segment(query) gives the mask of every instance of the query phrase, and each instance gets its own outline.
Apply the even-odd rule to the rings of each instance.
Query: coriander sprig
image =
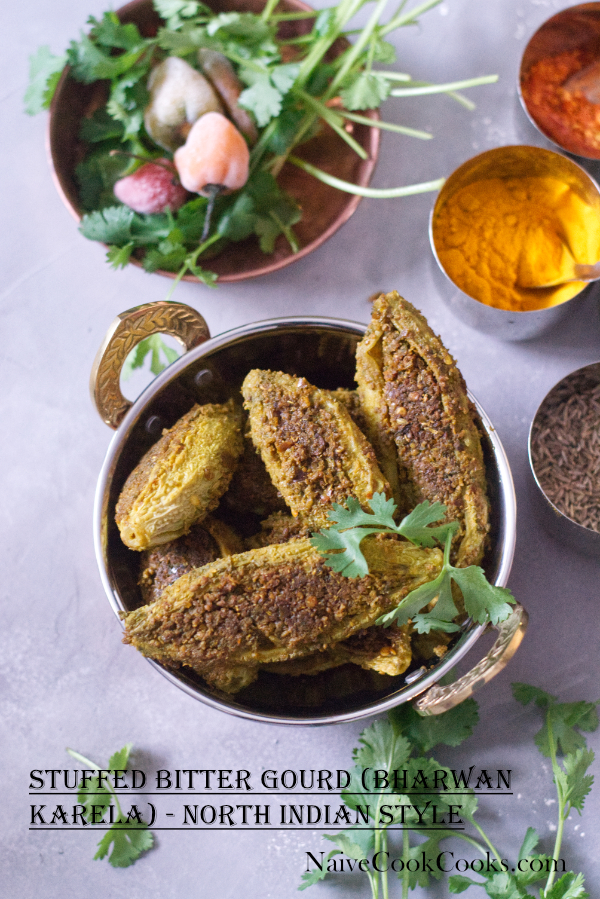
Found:
[[[368,564],[360,546],[366,536],[376,533],[398,534],[418,546],[432,547],[437,544],[444,545],[443,567],[435,579],[413,590],[392,610],[378,619],[376,623],[387,627],[393,623],[400,625],[411,620],[415,631],[426,634],[433,629],[451,633],[460,629],[455,620],[459,613],[454,601],[452,588],[453,582],[460,589],[467,615],[476,623],[500,623],[510,615],[515,599],[508,589],[491,585],[480,566],[457,568],[449,563],[452,539],[458,527],[457,521],[434,525],[445,516],[446,506],[438,501],[432,504],[427,501],[420,504],[396,526],[394,519],[396,503],[377,492],[369,502],[372,513],[363,511],[356,498],[350,497],[344,506],[335,503],[329,517],[333,523],[311,536],[311,543],[325,558],[327,566],[348,577],[364,577],[369,573]],[[421,611],[431,603],[436,603],[430,610]]]
[[[78,803],[84,807],[83,817],[89,824],[96,824],[113,803],[117,814],[117,819],[107,831],[98,844],[95,860],[106,857],[110,850],[109,863],[114,867],[127,867],[133,864],[143,852],[152,848],[154,841],[153,835],[146,824],[135,816],[133,820],[123,814],[117,794],[106,777],[100,778],[99,774],[88,781],[83,781],[78,790]],[[101,769],[98,765],[75,750],[67,748],[67,752],[74,758],[92,770],[107,772],[122,772],[126,770],[132,744],[126,744],[123,748],[111,756],[106,769]]]
[[[285,238],[294,253],[299,249],[293,228],[302,215],[299,205],[276,181],[285,163],[293,164],[328,186],[359,196],[396,198],[439,189],[443,179],[392,188],[359,187],[301,159],[296,149],[328,125],[360,159],[368,154],[352,134],[354,123],[428,140],[430,133],[409,126],[372,119],[361,113],[379,107],[385,98],[444,92],[466,104],[455,89],[479,86],[497,79],[493,75],[434,85],[414,81],[407,73],[390,71],[396,55],[387,35],[417,23],[419,17],[442,0],[427,0],[409,9],[403,0],[390,12],[388,0],[343,0],[319,12],[277,13],[277,0],[267,0],[261,14],[234,11],[214,12],[198,0],[154,0],[154,8],[165,24],[150,38],[141,34],[135,23],[121,23],[114,11],[88,20],[90,31],[71,42],[65,55],[56,56],[45,45],[31,58],[30,83],[25,96],[26,112],[33,114],[49,107],[64,66],[69,64],[71,77],[83,83],[103,82],[108,93],[106,104],[81,121],[80,140],[90,148],[74,172],[79,185],[79,205],[84,214],[80,229],[84,236],[108,245],[107,259],[114,268],[122,268],[133,258],[139,258],[147,272],[161,270],[175,273],[173,289],[188,272],[210,287],[217,279],[203,264],[229,243],[255,236],[264,254],[274,253],[276,238]],[[144,118],[149,99],[148,78],[152,67],[168,56],[178,56],[197,68],[197,52],[204,47],[219,52],[232,63],[243,87],[237,103],[251,114],[258,129],[258,139],[251,149],[250,178],[244,187],[219,198],[205,235],[206,198],[191,199],[175,214],[137,214],[117,204],[112,190],[117,180],[133,172],[127,154],[149,161],[164,157],[165,149],[156,145],[145,129]],[[281,21],[305,18],[312,30],[290,40],[277,35]],[[356,17],[367,12],[365,24],[357,28]]]
[[[347,807],[354,809],[360,806],[369,810],[369,827],[352,828],[325,837],[338,847],[324,856],[322,864],[303,874],[299,891],[331,877],[339,854],[363,863],[355,868],[367,874],[372,899],[387,899],[391,896],[389,865],[371,865],[376,852],[390,852],[385,858],[397,857],[396,868],[402,899],[408,899],[410,890],[433,888],[431,896],[440,893],[434,882],[443,879],[446,860],[454,857],[452,853],[445,854],[446,840],[461,840],[477,853],[470,868],[480,879],[461,873],[451,874],[447,881],[451,894],[462,894],[474,886],[493,899],[589,899],[583,874],[565,870],[560,858],[565,822],[572,808],[581,814],[585,798],[592,787],[593,777],[587,771],[594,758],[580,731],[594,731],[598,725],[597,702],[558,703],[555,697],[534,686],[513,683],[513,694],[524,706],[533,702],[544,714],[544,725],[534,739],[541,752],[551,759],[558,800],[558,825],[552,855],[536,851],[541,837],[533,827],[527,828],[516,860],[511,865],[478,820],[478,796],[468,783],[472,768],[461,779],[431,754],[435,746],[458,746],[472,733],[478,719],[477,703],[471,699],[438,716],[422,717],[406,703],[389,712],[387,719],[377,721],[362,732],[353,754],[356,766],[352,771],[352,782],[340,796]],[[414,811],[415,805],[422,809],[426,801],[436,806],[438,820],[454,805],[466,827],[457,830],[443,824],[423,829],[422,816]],[[383,786],[375,782],[374,771],[391,773],[396,769],[403,777],[397,788],[391,775]],[[380,815],[383,807],[399,809],[397,816]],[[561,765],[557,754],[566,747],[577,747],[566,752]],[[391,844],[398,829],[403,831],[396,848]],[[446,778],[451,787],[437,786]],[[442,853],[444,866],[435,864]],[[529,890],[537,886],[535,897]]]

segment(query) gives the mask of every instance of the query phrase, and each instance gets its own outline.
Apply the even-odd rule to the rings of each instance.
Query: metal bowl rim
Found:
[[[303,326],[313,326],[337,331],[342,330],[364,336],[367,325],[349,320],[317,316],[291,316],[263,320],[247,324],[222,332],[184,354],[154,379],[131,406],[109,443],[96,488],[93,512],[93,536],[95,553],[103,588],[122,627],[119,613],[125,610],[120,598],[110,582],[104,561],[102,541],[103,506],[109,479],[116,459],[131,430],[149,401],[160,389],[178,376],[188,365],[212,351],[227,345],[239,338],[256,335],[284,328],[299,328]],[[314,726],[338,723],[346,723],[384,712],[400,704],[410,701],[436,683],[468,652],[486,629],[487,624],[470,626],[454,648],[424,676],[419,678],[412,684],[401,688],[402,698],[401,702],[393,695],[385,699],[375,700],[354,711],[302,717],[289,717],[252,711],[230,705],[207,694],[203,694],[152,659],[145,660],[173,684],[195,699],[217,710],[248,720],[279,725],[295,725]],[[472,393],[468,391],[469,398],[474,402],[493,449],[494,457],[498,470],[499,485],[505,507],[503,521],[506,531],[499,570],[495,582],[496,586],[506,586],[512,565],[516,542],[516,496],[511,471],[505,451],[487,414]]]
[[[600,546],[600,533],[579,523],[560,510],[547,495],[538,478],[533,458],[532,444],[533,432],[536,421],[543,405],[553,392],[571,378],[583,373],[588,369],[594,367],[600,368],[600,361],[594,363],[590,363],[572,371],[561,378],[548,390],[537,408],[530,425],[528,435],[528,458],[531,473],[535,482],[536,486],[545,502],[549,505],[558,518],[571,526],[580,530],[582,534],[589,535],[597,538]]]
[[[561,151],[582,159],[584,159],[594,162],[600,161],[600,150],[597,156],[589,156],[583,153],[573,151],[561,144],[550,134],[542,128],[532,115],[522,94],[521,84],[523,72],[523,60],[531,43],[539,33],[554,20],[572,13],[580,7],[587,6],[596,6],[600,12],[600,2],[593,3],[583,3],[568,7],[555,13],[538,26],[530,36],[521,55],[517,77],[517,94],[522,108],[528,120],[540,135]]]
[[[534,310],[509,310],[494,306],[489,306],[467,293],[455,283],[447,272],[438,255],[433,234],[433,219],[436,207],[443,190],[454,176],[470,164],[486,156],[515,148],[524,148],[549,154],[557,155],[578,169],[594,185],[600,197],[600,185],[592,175],[581,165],[575,160],[564,156],[564,154],[548,148],[527,144],[511,144],[487,149],[471,157],[456,167],[446,179],[442,188],[436,197],[429,214],[428,229],[429,241],[432,253],[439,269],[449,283],[464,296],[479,306],[493,311],[500,314],[517,315],[521,321],[526,322],[528,316],[530,321],[535,317],[541,318],[548,313],[556,314],[556,310],[562,309],[572,301],[580,298],[583,292],[589,288],[591,282],[584,285],[578,293],[556,305]]]

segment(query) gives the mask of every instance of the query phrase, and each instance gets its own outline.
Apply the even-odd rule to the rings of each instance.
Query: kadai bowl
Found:
[[[243,326],[211,338],[202,316],[186,305],[165,302],[136,307],[117,318],[98,354],[92,375],[92,391],[100,416],[116,430],[98,481],[94,517],[95,550],[105,592],[125,631],[125,640],[149,656],[149,664],[189,695],[213,707],[251,720],[282,724],[325,724],[359,719],[416,699],[422,714],[437,714],[460,702],[499,671],[515,652],[524,634],[527,614],[517,602],[501,624],[493,648],[464,676],[444,687],[437,685],[488,628],[462,615],[456,632],[413,645],[408,624],[402,633],[403,649],[386,644],[386,634],[374,654],[386,664],[370,667],[372,644],[377,642],[372,617],[361,618],[363,588],[372,576],[350,579],[324,566],[306,536],[297,536],[307,496],[320,517],[311,519],[313,532],[326,521],[329,500],[340,496],[335,476],[351,478],[359,498],[388,490],[385,459],[380,470],[375,454],[354,419],[361,414],[355,391],[359,355],[369,366],[374,328],[343,320],[309,317],[273,319]],[[479,560],[490,583],[503,588],[507,583],[515,545],[516,503],[510,470],[500,440],[481,406],[466,390],[452,359],[415,309],[395,294],[380,298],[374,308],[387,310],[386,301],[399,304],[416,336],[411,348],[415,377],[426,379],[414,407],[431,414],[456,407],[465,427],[453,445],[459,446],[467,482],[475,470],[480,498],[469,503],[475,526],[464,525],[476,543],[460,538],[461,565]],[[159,585],[157,572],[181,563],[177,547],[189,548],[192,531],[167,546],[161,561],[144,550],[146,534],[156,528],[157,516],[132,514],[144,480],[152,482],[153,463],[177,458],[187,439],[181,430],[204,415],[224,421],[204,444],[201,453],[223,446],[219,457],[195,465],[205,483],[220,484],[203,526],[221,557],[206,564],[197,558],[157,599],[147,593]],[[158,332],[174,335],[186,348],[184,355],[158,376],[133,405],[123,398],[118,382],[122,363],[138,341]],[[179,591],[199,576],[201,590],[218,576],[221,589],[196,616],[194,599],[179,601]],[[171,541],[187,512],[166,516],[161,524],[163,539]],[[139,628],[158,615],[167,628],[144,644]],[[322,469],[334,459],[330,494],[318,494]],[[311,458],[301,468],[289,467],[298,447]],[[188,624],[164,610],[172,595]],[[218,652],[193,658],[184,654],[209,645]],[[411,546],[410,552],[433,554],[427,559],[441,558],[440,549],[422,550]],[[465,429],[473,438],[473,456],[465,455]],[[259,456],[247,436],[250,427],[253,441],[265,439]],[[185,509],[201,501],[199,486]],[[248,416],[242,424],[242,390]],[[299,573],[298,554],[309,561]],[[190,609],[198,630],[190,633]],[[336,459],[351,460],[338,471]],[[457,460],[447,451],[448,467]],[[426,451],[435,460],[436,446]],[[211,622],[209,635],[201,621]]]

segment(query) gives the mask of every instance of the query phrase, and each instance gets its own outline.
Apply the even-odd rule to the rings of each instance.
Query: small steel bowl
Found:
[[[529,40],[522,57],[519,75],[518,91],[521,104],[531,123],[545,137],[561,149],[580,157],[590,159],[600,159],[600,149],[596,152],[592,149],[583,145],[575,132],[567,127],[561,127],[555,116],[544,118],[539,110],[535,110],[524,94],[523,87],[532,67],[549,57],[556,57],[561,54],[579,50],[588,51],[600,61],[600,1],[572,6],[556,14],[542,24]]]
[[[291,195],[302,208],[302,219],[293,227],[300,249],[295,254],[283,234],[277,238],[273,254],[263,253],[255,237],[233,243],[212,258],[206,258],[206,267],[217,274],[219,282],[236,282],[274,272],[304,257],[320,246],[346,222],[358,207],[361,197],[338,190],[323,183],[294,165],[286,164],[278,176],[278,184]],[[107,81],[86,85],[73,80],[68,66],[62,74],[51,105],[46,138],[46,148],[54,183],[63,202],[73,217],[79,222],[83,216],[75,171],[89,148],[78,136],[82,119],[107,101]],[[368,185],[375,167],[379,151],[380,129],[362,124],[349,123],[352,135],[368,156],[364,160],[336,133],[325,126],[319,135],[300,147],[297,155],[330,174],[363,187]],[[154,35],[161,21],[149,0],[134,0],[116,11],[122,23],[136,23],[143,35]],[[209,0],[210,8],[217,12],[236,11],[261,12],[265,0]],[[304,33],[312,27],[312,19],[301,19],[282,23],[281,32],[288,37]],[[280,10],[294,12],[311,10],[302,0],[280,0]],[[379,118],[378,110],[369,110],[363,114],[375,121]],[[344,49],[344,42],[339,41],[331,48],[334,55]],[[157,270],[157,274],[173,279],[174,272]],[[182,280],[199,282],[194,275],[186,274]],[[131,263],[141,267],[141,261],[132,256]]]
[[[565,544],[578,551],[600,559],[600,532],[579,523],[567,515],[550,499],[542,485],[539,475],[539,460],[536,459],[534,445],[535,436],[550,403],[554,400],[562,397],[566,400],[572,393],[596,387],[600,382],[600,361],[583,367],[572,372],[559,381],[547,394],[537,410],[532,422],[529,433],[528,448],[530,467],[533,476],[532,493],[535,508],[546,530]]]
[[[551,176],[564,181],[582,198],[600,213],[600,190],[594,180],[576,163],[553,151],[534,146],[519,145],[499,147],[486,151],[465,162],[448,177],[437,198],[430,217],[429,228],[430,245],[439,268],[453,289],[451,294],[442,293],[442,299],[461,320],[477,330],[505,340],[517,341],[530,339],[550,329],[573,308],[573,303],[586,291],[595,289],[595,284],[583,285],[576,295],[558,305],[531,311],[513,311],[487,305],[462,291],[448,275],[439,257],[436,245],[436,220],[445,203],[459,190],[482,179],[502,177],[513,178],[532,176]]]
[[[140,556],[123,545],[115,521],[115,506],[125,480],[146,451],[157,440],[163,427],[169,427],[195,403],[222,402],[231,395],[240,399],[240,385],[252,367],[286,371],[304,377],[321,388],[354,387],[355,350],[366,326],[349,321],[311,317],[274,319],[240,327],[209,339],[205,322],[196,311],[182,304],[163,302],[141,306],[122,314],[113,324],[99,352],[92,373],[92,393],[102,419],[117,430],[109,447],[97,487],[94,515],[95,551],[104,589],[116,614],[134,609],[143,602],[138,584]],[[292,677],[261,672],[256,682],[233,697],[210,688],[189,669],[172,670],[150,660],[150,664],[187,694],[217,709],[256,721],[284,724],[325,724],[361,719],[418,697],[422,714],[436,714],[460,702],[504,667],[522,641],[527,615],[519,604],[508,620],[497,627],[498,637],[490,652],[464,677],[445,687],[436,686],[487,629],[469,621],[441,662],[391,678],[348,665],[310,677]],[[471,397],[478,407],[492,512],[490,542],[483,564],[490,582],[503,586],[507,583],[514,553],[516,526],[516,502],[510,469],[501,442],[481,406]],[[118,378],[125,358],[139,340],[157,332],[173,334],[188,348],[187,352],[154,380],[133,405],[122,397]]]

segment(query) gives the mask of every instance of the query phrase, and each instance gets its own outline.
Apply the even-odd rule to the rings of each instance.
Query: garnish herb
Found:
[[[315,869],[302,875],[301,891],[325,879],[335,870],[334,858],[341,854],[357,862],[364,858],[368,864],[358,867],[368,877],[372,899],[390,899],[389,870],[377,870],[370,864],[376,852],[392,852],[393,835],[401,829],[401,846],[392,853],[401,863],[396,865],[402,899],[418,887],[426,888],[443,878],[445,863],[436,864],[444,839],[458,839],[466,843],[480,855],[482,864],[472,866],[481,879],[454,873],[447,879],[450,892],[457,895],[476,885],[491,899],[589,899],[582,873],[560,872],[559,862],[565,821],[573,808],[580,814],[594,778],[587,772],[594,758],[580,731],[593,731],[598,727],[597,702],[561,703],[541,689],[521,683],[513,685],[514,697],[525,706],[532,702],[543,712],[544,725],[534,739],[542,754],[551,759],[558,801],[558,823],[552,855],[536,852],[541,837],[532,826],[526,830],[516,862],[511,864],[503,857],[477,819],[478,798],[474,790],[454,781],[453,773],[434,758],[430,751],[440,745],[457,746],[470,736],[478,720],[477,703],[471,698],[440,716],[422,717],[407,704],[388,712],[387,720],[378,720],[363,731],[353,755],[356,766],[352,771],[352,782],[341,795],[347,808],[369,808],[369,825],[326,836],[336,846]],[[462,831],[444,825],[443,816],[449,817],[450,806],[460,806],[459,817],[468,826]],[[452,794],[431,788],[437,770],[440,783],[445,772]],[[436,806],[436,825],[427,820],[427,830],[422,830],[427,803]],[[397,782],[410,784],[410,794],[394,786],[394,769],[399,771]],[[528,890],[537,886],[536,897]],[[407,869],[412,859],[414,871]],[[426,777],[427,787],[419,786]],[[563,752],[562,764],[557,756]]]
[[[98,824],[113,804],[117,815],[115,822],[100,840],[94,859],[103,859],[110,851],[109,862],[113,867],[128,867],[138,859],[142,852],[152,848],[154,840],[153,835],[146,824],[135,816],[131,819],[123,814],[117,794],[106,777],[101,779],[97,775],[80,786],[77,796],[79,804],[84,806],[83,818],[91,824]],[[66,749],[70,755],[90,769],[105,773],[122,772],[126,770],[132,744],[128,744],[111,756],[107,768],[102,769],[93,762],[74,750]]]
[[[378,107],[386,97],[445,93],[472,107],[456,90],[494,82],[497,76],[486,76],[435,86],[412,80],[408,74],[381,68],[395,62],[395,50],[386,38],[395,30],[418,22],[419,17],[442,0],[428,0],[407,11],[402,0],[385,23],[382,19],[388,0],[344,0],[322,11],[278,12],[276,0],[267,0],[262,13],[234,12],[216,13],[197,0],[154,0],[154,7],[165,23],[154,37],[143,37],[135,24],[121,24],[115,12],[107,12],[99,19],[89,17],[90,32],[71,42],[65,55],[56,56],[45,45],[31,58],[30,83],[25,96],[26,112],[33,114],[49,107],[62,69],[68,63],[71,76],[82,83],[106,82],[108,102],[82,121],[80,136],[90,149],[76,170],[81,206],[85,213],[79,229],[87,238],[109,244],[107,259],[114,268],[124,267],[135,252],[148,272],[162,269],[177,274],[171,292],[187,273],[213,287],[217,278],[203,263],[227,244],[256,235],[263,253],[272,253],[278,236],[283,234],[294,252],[299,248],[293,230],[302,213],[294,199],[280,188],[276,179],[285,162],[301,167],[318,179],[342,190],[374,197],[397,197],[440,188],[441,180],[388,189],[366,188],[338,179],[300,159],[293,151],[327,124],[362,158],[367,154],[349,132],[348,123],[357,122],[422,139],[431,138],[428,132],[366,118],[360,111]],[[198,195],[175,212],[141,214],[117,203],[113,191],[114,183],[148,161],[165,157],[165,150],[153,141],[144,125],[144,112],[151,98],[147,86],[150,70],[168,56],[179,57],[197,69],[199,49],[217,51],[232,63],[243,86],[238,102],[258,125],[258,138],[250,151],[250,175],[244,187],[216,199],[209,227],[207,197]],[[309,33],[285,38],[277,36],[280,23],[301,19],[313,24]],[[352,19],[370,3],[372,11],[363,28],[352,28]],[[328,58],[334,43],[346,37],[353,42],[335,58]]]
[[[366,536],[376,533],[391,533],[400,535],[416,545],[430,547],[439,544],[445,548],[442,569],[436,578],[412,591],[391,611],[379,618],[376,623],[384,626],[405,624],[410,618],[417,633],[427,633],[433,629],[448,632],[458,631],[460,627],[454,620],[459,614],[452,595],[453,582],[460,589],[467,615],[475,622],[482,624],[489,620],[493,625],[503,621],[511,614],[510,604],[516,601],[508,589],[490,585],[481,566],[457,568],[449,564],[452,538],[458,526],[456,522],[448,522],[435,526],[444,516],[447,508],[441,503],[422,502],[396,526],[394,519],[396,503],[377,492],[369,502],[372,513],[364,512],[355,498],[350,497],[344,506],[335,503],[329,516],[333,523],[329,528],[322,529],[311,537],[311,543],[325,558],[325,563],[334,570],[352,578],[368,575],[368,564],[359,546]],[[427,611],[421,611],[434,601],[435,605]]]

